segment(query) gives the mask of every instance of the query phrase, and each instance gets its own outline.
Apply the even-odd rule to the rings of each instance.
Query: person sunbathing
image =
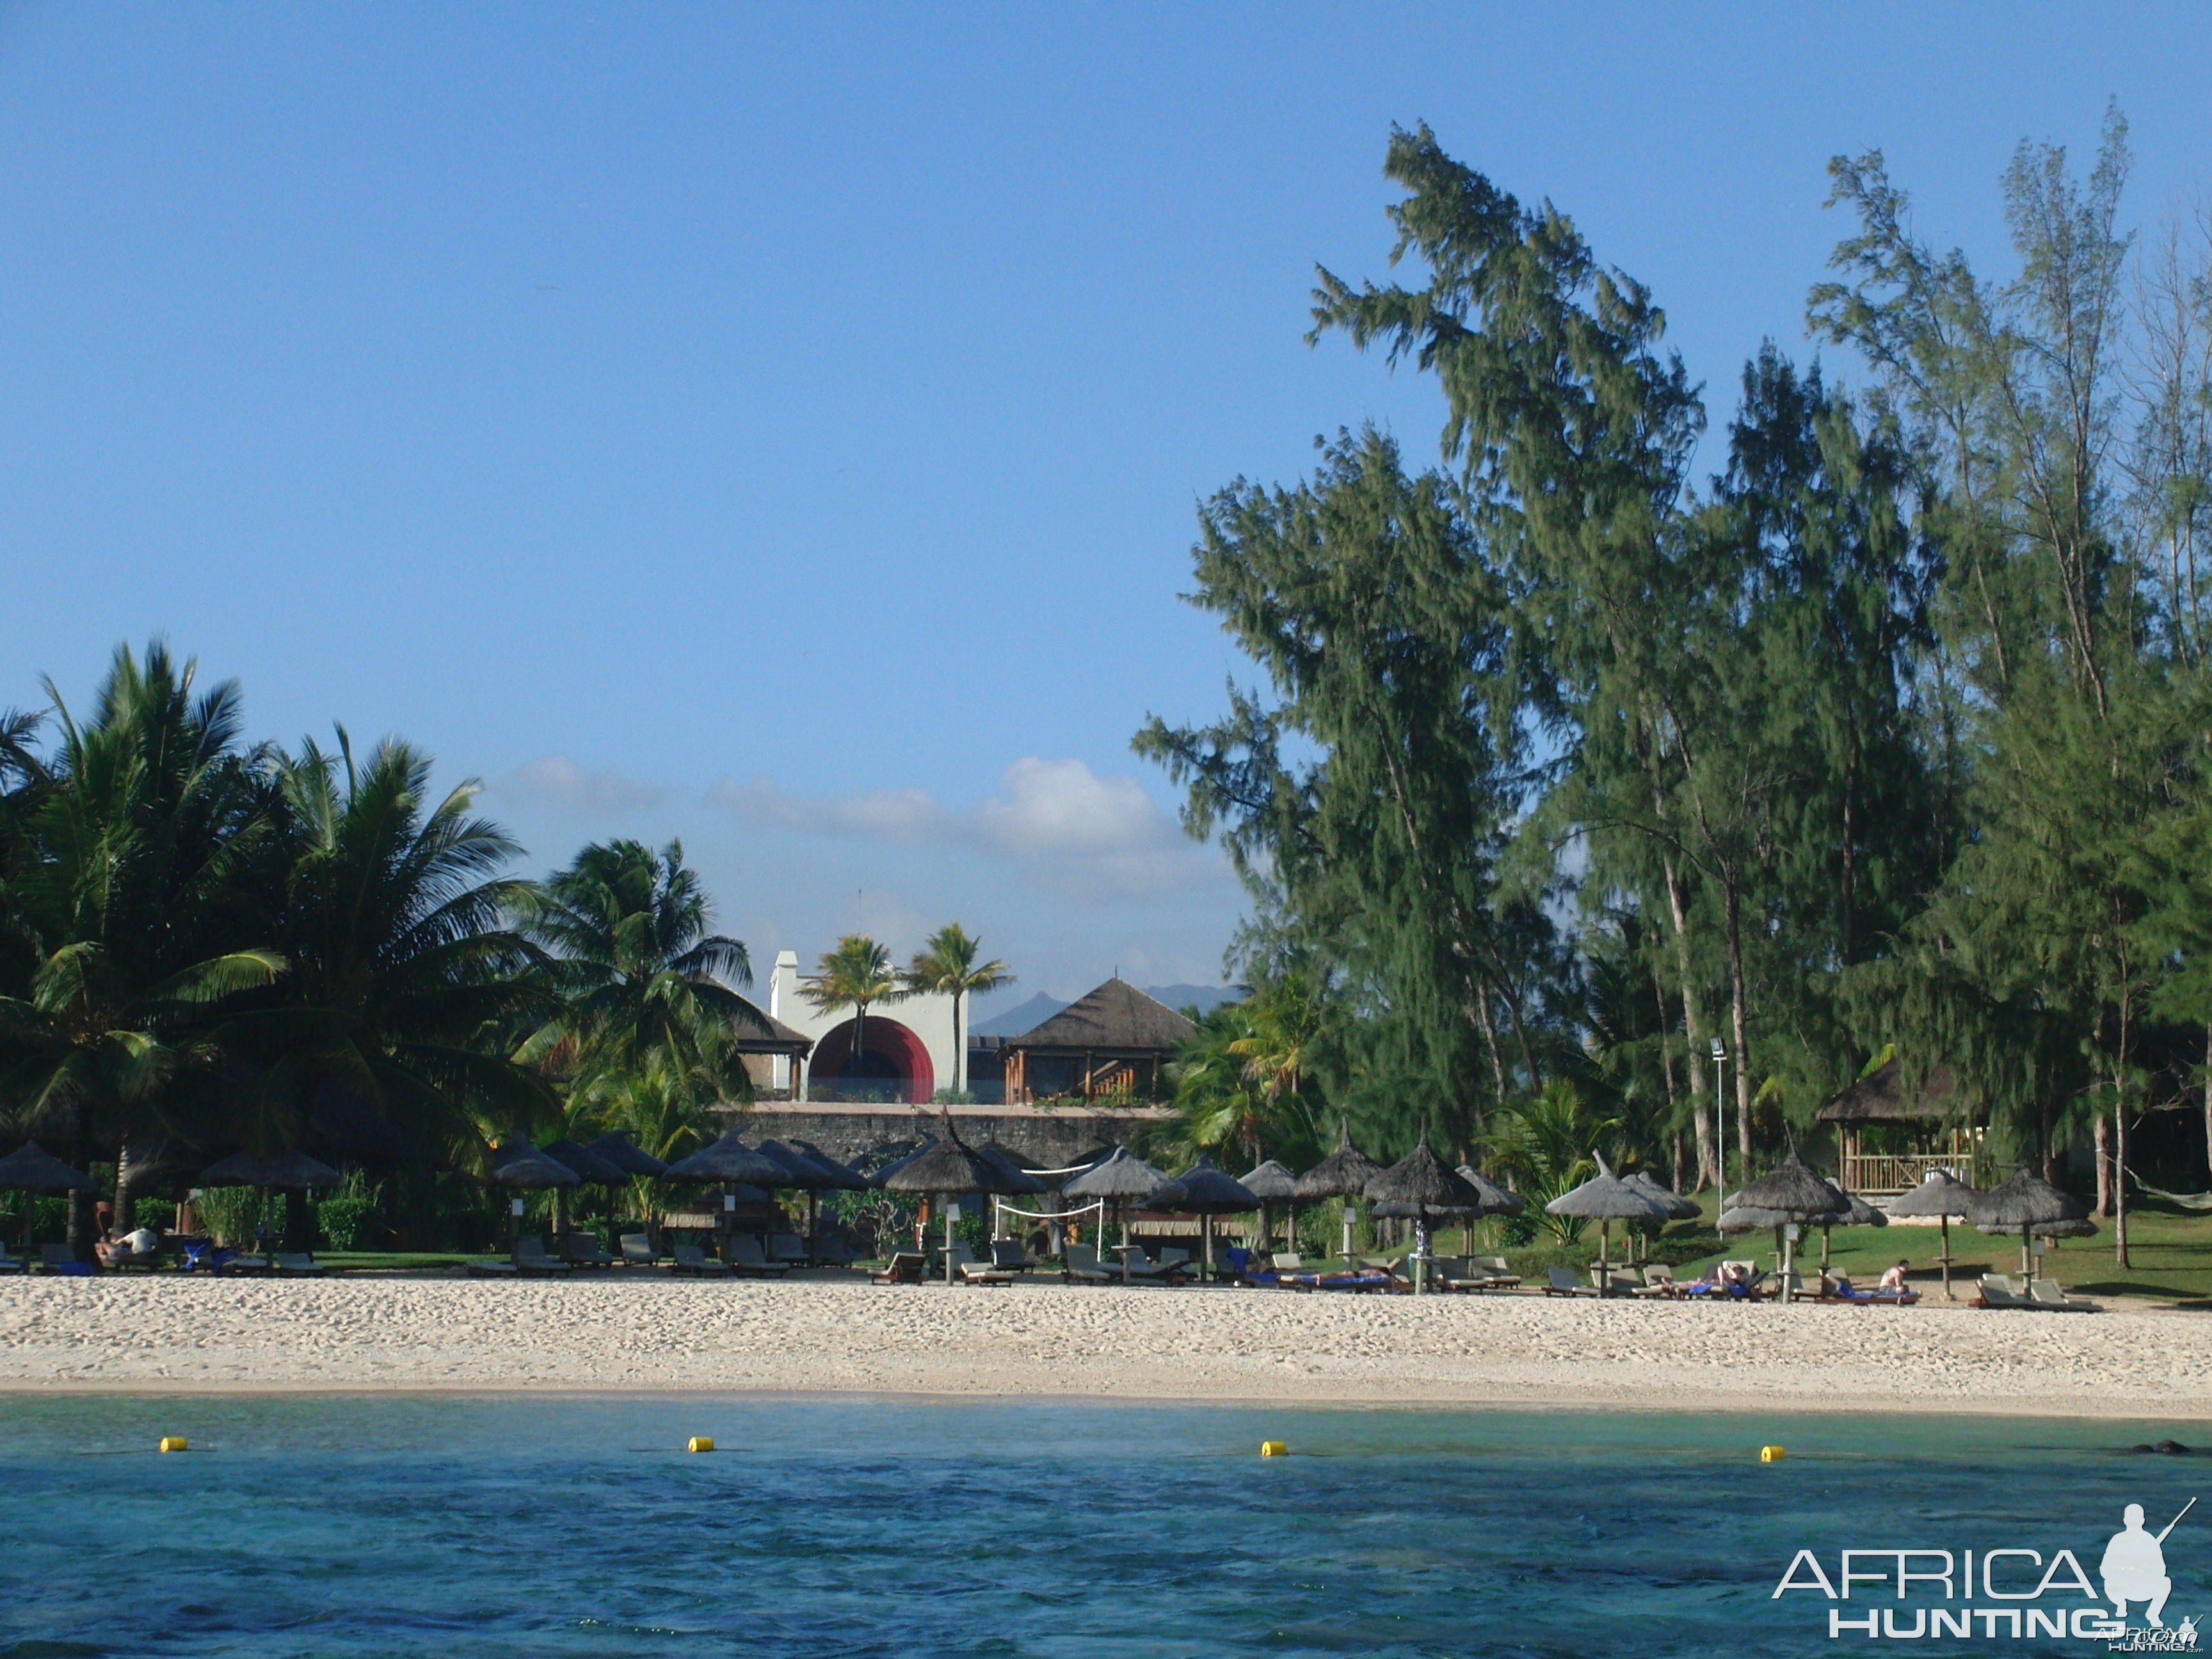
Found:
[[[1883,1273],[1878,1288],[1884,1292],[1901,1292],[1908,1288],[1905,1281],[1908,1262],[1901,1258],[1896,1264]]]

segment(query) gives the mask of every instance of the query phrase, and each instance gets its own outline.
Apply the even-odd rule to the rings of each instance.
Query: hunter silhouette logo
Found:
[[[2165,1556],[2165,1542],[2198,1501],[2192,1497],[2159,1532],[2148,1531],[2143,1505],[2128,1504],[2097,1565],[2102,1594],[2072,1548],[2049,1553],[2032,1548],[1850,1548],[1839,1551],[1833,1576],[1814,1551],[1800,1548],[1772,1593],[1772,1600],[1798,1590],[1826,1599],[1830,1638],[2033,1640],[2045,1638],[2102,1642],[2110,1652],[2197,1652],[2200,1636],[2193,1615],[2168,1628],[2164,1615],[2174,1587]],[[2130,1607],[2140,1607],[2144,1625],[2129,1625]]]

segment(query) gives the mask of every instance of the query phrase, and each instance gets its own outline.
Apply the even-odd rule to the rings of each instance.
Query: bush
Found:
[[[314,1206],[318,1227],[328,1249],[337,1250],[359,1250],[368,1249],[377,1230],[375,1198],[368,1195],[345,1194],[322,1200]]]

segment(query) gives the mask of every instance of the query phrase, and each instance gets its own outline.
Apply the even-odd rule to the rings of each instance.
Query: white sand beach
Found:
[[[851,1277],[726,1284],[617,1275],[569,1282],[364,1277],[318,1281],[154,1277],[0,1280],[0,1390],[237,1389],[830,1391],[1269,1400],[1382,1404],[1535,1403],[1649,1408],[1744,1407],[2212,1418],[2212,1318],[2136,1310],[2075,1315],[1917,1309],[1605,1302],[1520,1296],[1408,1297],[1021,1285],[1008,1289],[872,1286]]]

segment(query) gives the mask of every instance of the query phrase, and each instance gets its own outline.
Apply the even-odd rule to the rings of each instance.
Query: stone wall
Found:
[[[725,1119],[748,1139],[810,1141],[834,1158],[866,1168],[940,1131],[947,1109],[900,1105],[763,1101],[750,1106],[724,1108]],[[1102,1103],[1097,1107],[957,1106],[948,1109],[957,1132],[972,1147],[996,1141],[1020,1157],[1030,1169],[1066,1168],[1173,1116],[1171,1109],[1156,1106],[1110,1106]]]

